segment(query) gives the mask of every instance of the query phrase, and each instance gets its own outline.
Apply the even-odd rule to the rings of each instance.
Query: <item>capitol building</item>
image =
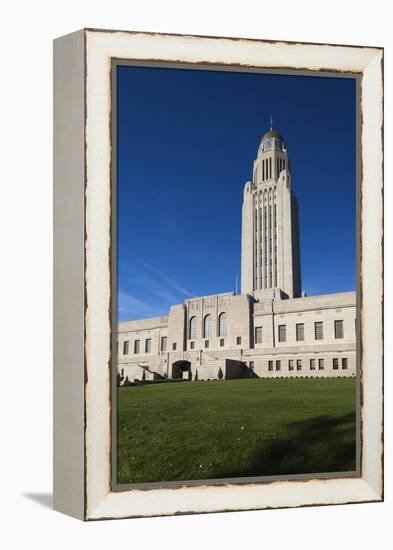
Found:
[[[210,380],[252,377],[307,377],[356,376],[356,293],[352,292],[307,296],[302,292],[298,212],[297,200],[292,191],[290,162],[283,137],[271,127],[261,140],[253,166],[252,179],[244,185],[242,217],[241,295],[229,292],[187,299],[184,303],[173,305],[165,316],[118,323],[117,340],[118,381],[122,384],[138,380],[171,379]]]

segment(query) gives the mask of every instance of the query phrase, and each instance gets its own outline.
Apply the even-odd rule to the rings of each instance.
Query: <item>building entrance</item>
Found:
[[[175,379],[180,379],[191,380],[191,363],[188,361],[182,360],[180,361],[176,361],[172,366],[172,378]]]

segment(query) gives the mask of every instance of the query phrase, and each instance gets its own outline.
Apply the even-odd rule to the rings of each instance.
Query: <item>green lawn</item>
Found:
[[[183,382],[118,388],[118,483],[133,483],[214,478],[347,471],[355,470],[355,379],[256,379],[209,382]]]

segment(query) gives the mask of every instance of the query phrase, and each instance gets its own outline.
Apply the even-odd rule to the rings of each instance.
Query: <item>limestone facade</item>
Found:
[[[297,202],[292,192],[290,167],[287,150],[280,134],[271,129],[262,138],[254,165],[252,181],[245,183],[242,216],[242,234],[241,295],[230,292],[193,298],[171,307],[166,316],[119,323],[117,341],[118,375],[121,383],[143,380],[180,378],[190,380],[206,380],[251,377],[311,377],[356,376],[356,292],[347,292],[307,297],[301,291],[299,231]]]

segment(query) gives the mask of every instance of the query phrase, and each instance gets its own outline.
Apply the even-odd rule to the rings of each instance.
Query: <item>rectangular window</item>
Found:
[[[165,336],[161,337],[160,348],[161,352],[165,352],[167,349],[167,338],[168,337]]]
[[[134,354],[139,354],[140,352],[140,340],[135,340],[134,343]]]
[[[251,361],[250,360],[249,365],[250,370],[254,370],[254,361]]]
[[[285,342],[286,340],[286,325],[279,325],[278,328],[278,341],[281,342]]]
[[[289,371],[293,371],[294,369],[294,360],[289,360],[288,363],[288,369]]]
[[[281,369],[281,362],[280,360],[276,360],[276,371],[280,371]]]
[[[310,370],[315,370],[315,359],[310,359]]]
[[[208,348],[209,346],[209,340],[205,340],[205,348]]]
[[[128,355],[129,351],[129,341],[124,341],[123,344],[123,355]]]
[[[333,358],[333,368],[334,370],[338,370],[339,366],[339,362],[338,358]]]
[[[151,340],[150,338],[145,340],[145,353],[151,353]]]
[[[304,323],[300,323],[296,324],[296,340],[299,341],[304,341]]]
[[[321,321],[317,322],[314,323],[315,340],[322,340],[323,338],[323,322]]]
[[[237,345],[241,345],[242,340],[241,337],[238,336],[236,339],[236,343]]]
[[[346,358],[342,358],[342,368],[343,370],[347,370],[348,368],[348,359]]]
[[[255,343],[258,344],[262,343],[262,327],[255,327]]]
[[[296,362],[297,369],[298,371],[302,370],[302,360],[300,359],[299,358]]]
[[[322,358],[321,357],[318,361],[318,366],[319,370],[324,370],[324,359]]]
[[[222,337],[220,340],[220,347],[223,347],[224,345],[224,340]]]
[[[268,369],[269,371],[273,371],[273,362],[274,361],[270,360],[268,362]]]
[[[177,348],[177,343],[173,343],[172,346],[173,351],[175,351]]]
[[[194,349],[195,345],[195,344],[192,340],[190,343],[190,349]]]
[[[335,338],[337,339],[345,337],[344,336],[344,331],[343,320],[335,320],[334,323]]]

